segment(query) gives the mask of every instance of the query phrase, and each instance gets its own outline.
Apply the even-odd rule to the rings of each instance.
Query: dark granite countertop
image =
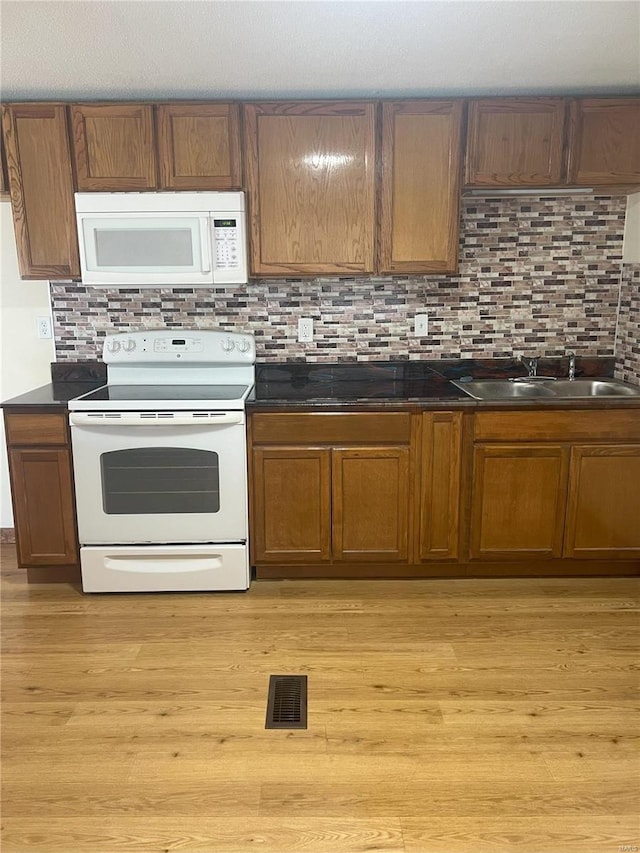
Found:
[[[284,409],[381,408],[425,407],[429,408],[488,407],[511,408],[584,408],[586,400],[530,400],[476,401],[450,383],[451,379],[507,378],[526,375],[523,366],[513,359],[460,359],[380,362],[307,363],[303,362],[261,363],[256,364],[256,385],[247,403],[248,411]],[[51,364],[53,382],[1,403],[5,407],[66,408],[69,401],[106,383],[106,371],[103,363],[89,362],[60,362]],[[613,376],[613,358],[577,358],[576,376]],[[567,376],[567,359],[539,359],[539,375]],[[588,408],[609,408],[621,405],[640,407],[640,398],[589,399]]]
[[[53,382],[35,389],[3,402],[1,406],[7,408],[16,407],[43,407],[55,409],[66,409],[68,401],[91,391],[105,383],[93,381],[94,382]]]
[[[432,408],[471,407],[584,408],[585,400],[554,400],[550,402],[533,399],[477,401],[450,383],[451,379],[509,378],[526,375],[523,365],[513,359],[461,359],[457,360],[345,363],[287,363],[257,365],[255,390],[247,404],[248,411],[291,408],[324,409],[333,407],[382,408],[416,406]],[[576,376],[613,376],[613,358],[577,359]],[[540,359],[538,369],[540,375],[563,377],[567,375],[567,359]],[[609,400],[589,400],[588,405],[595,408],[611,407],[613,401]],[[623,405],[640,405],[640,398],[624,398]]]

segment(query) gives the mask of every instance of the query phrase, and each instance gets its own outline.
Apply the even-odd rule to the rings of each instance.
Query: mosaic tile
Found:
[[[617,338],[615,351],[616,355],[616,366],[615,375],[619,378],[640,385],[640,264],[623,264],[622,271]]]
[[[516,352],[553,357],[573,348],[581,356],[613,356],[615,344],[626,198],[622,196],[560,197],[556,198],[463,198],[458,275],[449,276],[341,277],[311,279],[253,280],[246,286],[187,289],[98,289],[71,283],[52,283],[51,290],[57,361],[100,358],[103,335],[130,329],[180,328],[218,328],[255,333],[258,361],[305,361],[316,362],[444,359],[481,357],[507,357]],[[298,317],[313,317],[315,340],[307,345],[296,342]],[[411,334],[416,313],[429,313],[429,338],[416,338]],[[638,373],[633,341],[626,343],[623,371]],[[638,324],[629,319],[619,332],[633,336]],[[638,317],[638,301],[630,298],[629,315]]]

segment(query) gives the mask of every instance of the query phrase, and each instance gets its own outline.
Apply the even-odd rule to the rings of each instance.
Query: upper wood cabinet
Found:
[[[0,194],[8,193],[9,189],[4,141],[3,133],[0,133]]]
[[[460,100],[439,101],[409,100],[382,103],[382,144],[381,199],[379,241],[379,271],[386,274],[455,272],[457,268],[460,195],[460,177],[462,162],[462,125],[464,102]]]
[[[251,265],[253,274],[263,276],[317,275],[350,275],[374,272],[375,189],[375,104],[366,102],[308,101],[245,104],[245,138],[246,180],[249,197],[251,228]]]
[[[239,104],[219,103],[204,104],[162,104],[157,106],[157,118],[160,173],[160,186],[167,189],[192,190],[240,189],[242,185],[239,120]]]
[[[3,123],[11,198],[20,273],[22,278],[31,279],[69,278],[80,274],[73,196],[73,181],[65,104],[16,104],[3,105]]]
[[[154,132],[153,107],[147,104],[74,104],[71,108],[74,150],[78,189],[84,191],[107,191],[152,189],[158,187]]]
[[[623,98],[572,99],[570,106],[568,182],[573,185],[609,185],[640,184],[640,97]]]
[[[465,184],[472,186],[514,187],[519,186],[556,186],[564,181],[563,152],[566,100],[562,98],[532,98],[479,99],[470,101],[469,108]]]

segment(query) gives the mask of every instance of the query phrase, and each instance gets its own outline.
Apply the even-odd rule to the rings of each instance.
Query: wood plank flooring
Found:
[[[3,853],[341,853],[371,850],[399,853],[613,853],[639,849],[638,582],[632,578],[416,581],[260,581],[248,593],[86,596],[69,585],[27,586],[12,546],[2,545],[3,675]],[[271,673],[307,673],[309,688],[309,728],[305,731],[264,730],[268,678]]]

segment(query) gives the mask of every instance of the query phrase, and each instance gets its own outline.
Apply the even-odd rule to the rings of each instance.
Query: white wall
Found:
[[[625,226],[623,250],[623,263],[640,263],[640,193],[636,193],[628,196],[625,222]]]
[[[38,317],[50,315],[50,306],[48,281],[22,281],[19,276],[10,202],[2,199],[0,206],[0,400],[5,400],[48,383],[50,379],[50,364],[55,358],[54,340],[41,340],[37,338],[36,326]],[[0,527],[14,527],[10,496],[3,423],[0,432]]]

